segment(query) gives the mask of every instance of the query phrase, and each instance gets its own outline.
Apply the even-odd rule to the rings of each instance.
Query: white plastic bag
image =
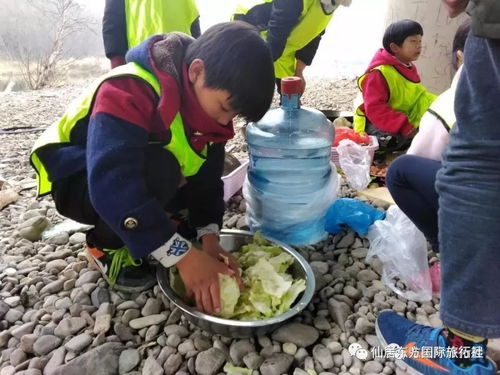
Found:
[[[427,256],[427,243],[425,237],[404,213],[395,204],[388,209],[385,219],[376,221],[369,229],[367,236],[370,242],[370,246],[367,257],[367,261],[376,255],[382,261],[383,265],[382,281],[392,290],[406,299],[423,302],[428,301],[432,298],[432,286],[429,271]],[[406,285],[408,290],[404,291],[397,287],[395,281],[396,277]]]
[[[340,140],[337,150],[339,157],[339,163],[347,179],[347,181],[350,187],[356,190],[362,190],[366,188],[370,182],[370,173],[371,158],[368,150],[349,139]]]

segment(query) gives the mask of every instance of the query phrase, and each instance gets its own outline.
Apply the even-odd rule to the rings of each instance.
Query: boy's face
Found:
[[[390,47],[394,54],[394,56],[404,63],[408,63],[414,61],[418,59],[421,53],[422,45],[422,35],[411,35],[406,38],[401,46],[399,46],[395,43],[391,43]]]
[[[205,87],[205,71],[203,61],[195,58],[188,68],[188,73],[190,81],[193,85],[194,92],[199,103],[202,108],[208,116],[222,125],[228,125],[237,113],[230,107],[230,99],[231,95],[229,91],[216,89]]]

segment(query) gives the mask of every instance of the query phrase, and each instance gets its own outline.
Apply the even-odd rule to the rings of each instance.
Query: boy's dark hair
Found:
[[[465,45],[466,40],[470,30],[471,23],[470,18],[466,18],[458,28],[456,32],[453,40],[452,49],[452,62],[453,66],[457,71],[458,67],[457,51],[464,51]]]
[[[231,94],[230,101],[231,108],[249,121],[259,121],[269,108],[273,97],[275,81],[272,56],[268,45],[262,38],[256,28],[244,22],[234,21],[215,25],[206,30],[200,37],[190,44],[186,52],[185,60],[188,65],[195,59],[200,59],[204,62],[205,72],[205,86],[214,89],[228,90]]]
[[[391,54],[393,54],[390,47],[391,42],[397,44],[395,45],[401,46],[406,38],[410,36],[417,35],[423,35],[423,29],[421,25],[417,22],[409,19],[405,19],[393,23],[389,25],[385,31],[383,38],[383,46],[385,50]]]

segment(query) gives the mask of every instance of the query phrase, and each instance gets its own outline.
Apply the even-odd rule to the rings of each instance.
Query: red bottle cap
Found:
[[[286,77],[281,79],[281,93],[284,94],[290,95],[292,94],[296,94],[300,93],[301,89],[301,78],[292,76],[293,77]]]

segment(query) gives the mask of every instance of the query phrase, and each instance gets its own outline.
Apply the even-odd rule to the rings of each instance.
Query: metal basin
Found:
[[[171,288],[169,284],[168,270],[161,266],[157,268],[157,274],[158,282],[162,290],[172,303],[178,307],[189,321],[201,328],[212,333],[219,334],[227,337],[240,338],[246,338],[255,335],[261,335],[274,330],[283,324],[287,320],[296,315],[306,307],[311,300],[315,289],[315,281],[313,271],[305,259],[297,252],[293,249],[282,243],[268,238],[273,243],[279,246],[285,251],[292,255],[295,261],[290,267],[289,271],[294,278],[303,278],[306,282],[306,288],[289,311],[271,318],[263,320],[245,321],[232,320],[220,318],[202,313],[193,306],[186,304]],[[234,230],[221,230],[220,240],[221,246],[228,251],[234,251],[238,250],[245,244],[251,242],[252,237],[252,233],[246,231]]]

